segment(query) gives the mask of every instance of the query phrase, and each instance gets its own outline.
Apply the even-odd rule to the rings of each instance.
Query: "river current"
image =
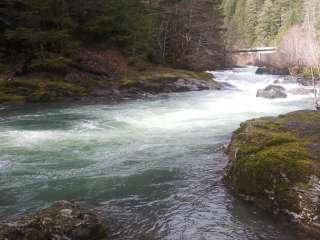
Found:
[[[232,132],[238,128],[240,123],[248,119],[265,116],[274,116],[288,112],[312,107],[312,96],[294,96],[289,94],[288,98],[271,100],[255,97],[257,89],[265,87],[279,77],[267,75],[254,75],[256,68],[248,67],[225,71],[213,72],[217,81],[226,82],[232,85],[227,90],[165,94],[142,100],[132,100],[115,104],[78,105],[72,104],[35,104],[22,106],[0,107],[0,217],[30,212],[49,205],[58,199],[82,201],[98,209],[106,219],[113,233],[113,239],[221,240],[246,239],[259,239],[278,240],[297,239],[293,230],[276,217],[272,217],[245,203],[234,198],[221,181],[227,161],[223,149],[230,139]],[[290,84],[285,88],[296,88],[298,85]]]

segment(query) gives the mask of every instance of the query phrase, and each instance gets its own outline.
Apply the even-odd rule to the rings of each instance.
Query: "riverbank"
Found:
[[[123,75],[117,79],[112,79],[96,74],[90,74],[86,72],[74,70],[66,74],[42,73],[35,73],[0,81],[0,103],[14,103],[37,102],[68,101],[82,101],[86,102],[105,101],[103,102],[117,101],[125,99],[131,99],[142,98],[152,94],[191,91],[210,90],[219,90],[223,87],[213,80],[213,76],[208,73],[169,68],[155,65],[148,65],[148,68],[138,71],[132,71]]]

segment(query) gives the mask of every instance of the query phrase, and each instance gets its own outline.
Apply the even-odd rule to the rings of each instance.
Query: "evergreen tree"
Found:
[[[235,13],[237,5],[236,6],[237,1],[235,0],[224,0],[222,4],[223,9],[225,16],[225,24],[229,24],[232,18]]]
[[[284,33],[292,26],[302,22],[304,14],[303,13],[303,0],[241,0],[237,1],[229,0],[224,0],[223,5],[225,16],[225,23],[228,30],[228,41],[233,45],[244,46],[242,45],[251,46],[258,44],[271,44],[274,40],[279,40]]]
[[[20,57],[31,69],[44,68],[62,68],[71,61],[72,53],[78,44],[72,37],[72,31],[73,23],[65,4],[64,0],[28,0],[23,3],[23,7],[20,9],[21,13],[16,17],[16,26],[12,29],[6,29],[4,36],[10,46],[9,50],[11,55]]]
[[[246,34],[248,38],[249,44],[252,45],[256,39],[256,28],[258,24],[259,10],[260,6],[262,3],[262,1],[252,0],[247,0],[246,7]]]
[[[3,57],[11,58],[12,62],[17,60],[25,65],[30,70],[42,69],[45,70],[51,70],[62,69],[72,62],[79,46],[83,45],[92,44],[103,41],[117,44],[127,50],[130,55],[135,56],[145,56],[149,54],[153,45],[153,17],[147,13],[144,3],[140,0],[90,0],[86,1],[82,0],[67,1],[63,0],[26,0],[24,1],[10,1],[0,4],[0,30],[2,33],[0,39],[0,44],[5,52]]]
[[[90,39],[90,41],[96,42],[109,40],[115,42],[126,49],[127,49],[130,54],[134,56],[147,54],[151,51],[154,34],[154,26],[155,22],[153,17],[149,15],[143,3],[139,0],[133,0],[129,1],[125,0],[109,0],[104,2],[103,7],[99,12],[97,17],[93,18],[87,22],[83,30],[86,40]]]
[[[80,48],[94,46],[101,43],[107,45],[116,46],[127,52],[129,56],[144,58],[152,56],[152,59],[159,59],[161,54],[162,62],[181,63],[179,66],[201,65],[190,59],[197,54],[203,56],[203,68],[209,68],[214,60],[219,58],[223,50],[223,42],[221,38],[223,21],[223,16],[220,11],[221,0],[138,0],[22,0],[1,0],[0,5],[0,58],[11,64],[23,65],[27,71],[42,70],[66,70],[77,57]]]
[[[273,40],[278,33],[279,29],[278,21],[277,10],[274,6],[272,0],[266,0],[263,6],[261,14],[260,13],[258,24],[256,30],[257,38],[259,43],[267,45]]]
[[[303,0],[292,0],[290,1],[289,2],[289,6],[286,20],[283,26],[292,26],[303,22],[304,14]]]
[[[285,20],[286,19],[289,5],[289,1],[287,0],[276,0],[278,1],[272,0],[273,4],[272,7],[276,16],[277,20],[275,22],[278,28],[283,25],[283,23]]]

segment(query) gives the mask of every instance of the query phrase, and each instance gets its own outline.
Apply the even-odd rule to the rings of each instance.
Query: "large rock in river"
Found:
[[[229,145],[226,151],[230,160],[224,180],[232,189],[235,194],[241,198],[253,202],[261,208],[276,213],[283,213],[299,222],[301,226],[306,227],[320,238],[320,111],[301,111],[275,117],[268,117],[251,120],[241,124],[241,127],[235,132]]]
[[[221,90],[224,86],[218,82],[214,81],[211,76],[206,75],[203,77],[195,77],[180,75],[182,76],[176,75],[163,76],[159,76],[153,76],[147,80],[133,80],[125,82],[120,87],[120,91],[122,93],[126,91],[130,93],[134,93],[138,92],[148,94],[168,93],[173,92],[186,92],[190,91],[213,90]]]
[[[290,72],[288,68],[284,68],[268,67],[260,67],[256,70],[256,74],[257,74],[261,75],[260,74],[277,75],[290,75]]]
[[[85,209],[74,203],[65,201],[61,201],[56,203],[52,206],[39,212],[39,213],[27,216],[15,221],[0,222],[0,239],[3,240],[77,240],[106,240],[108,239],[105,227],[97,214],[93,210]]]
[[[281,86],[277,85],[270,85],[265,88],[266,89],[261,89],[257,91],[257,95],[255,96],[259,97],[271,99],[282,98],[286,98],[287,96],[285,88]]]

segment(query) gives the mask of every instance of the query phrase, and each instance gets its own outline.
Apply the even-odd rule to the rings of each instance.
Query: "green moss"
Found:
[[[62,82],[48,82],[45,84],[41,85],[41,87],[35,91],[28,95],[28,97],[27,97],[29,101],[49,101],[61,98],[70,97],[80,97],[86,95],[86,91],[82,88],[74,85]]]
[[[120,85],[124,87],[130,86],[135,84],[137,81],[136,80],[128,79],[123,79],[119,81]]]
[[[316,68],[315,67],[311,68],[304,68],[302,73],[303,77],[313,77],[311,76],[319,77],[320,75],[320,68]]]
[[[3,102],[14,100],[25,101],[47,101],[58,100],[59,98],[72,97],[79,97],[87,95],[87,91],[85,88],[78,86],[74,84],[63,82],[59,80],[49,79],[51,80],[45,79],[47,80],[29,79],[22,78],[12,81],[8,81],[0,82],[0,91],[3,95],[0,100]]]
[[[197,78],[209,80],[213,79],[213,75],[207,72],[193,72],[190,74],[194,76],[194,78]]]
[[[194,78],[206,80],[211,80],[213,77],[213,75],[207,72],[195,71],[184,70],[180,69],[176,69],[164,68],[162,72],[161,72],[165,77],[165,75],[170,76],[177,76],[189,78]]]
[[[213,79],[212,75],[206,72],[197,72],[185,70],[168,68],[160,66],[155,66],[153,65],[148,67],[144,71],[136,72],[128,72],[126,76],[117,82],[113,81],[108,81],[98,76],[92,74],[74,73],[74,77],[66,77],[57,73],[36,73],[17,78],[12,81],[0,81],[0,93],[5,96],[2,96],[3,102],[9,99],[22,99],[28,101],[52,101],[64,98],[76,98],[89,95],[88,94],[96,89],[107,89],[117,84],[119,84],[121,88],[129,88],[137,84],[142,81],[162,82],[173,82],[181,78],[184,79],[194,79],[209,80]]]
[[[257,199],[257,202],[264,202],[265,206],[275,204],[279,207],[289,209],[293,211],[297,210],[298,202],[298,193],[293,189],[297,186],[302,187],[308,186],[308,182],[311,175],[315,175],[320,177],[320,171],[316,167],[320,162],[310,149],[313,144],[318,144],[315,148],[320,145],[320,112],[306,111],[279,116],[278,118],[264,118],[248,121],[242,124],[240,128],[235,132],[232,140],[228,148],[227,152],[231,161],[230,168],[225,179],[233,188],[239,194],[253,196]]]
[[[77,86],[73,84],[62,82],[49,82],[43,87],[48,91],[50,91],[57,92],[55,93],[59,95],[57,96],[61,96],[72,95],[81,96],[86,94],[86,90],[83,87]]]
[[[190,79],[193,78],[204,80],[211,80],[213,79],[213,75],[209,73],[205,72],[191,71],[180,69],[176,69],[163,67],[159,67],[155,69],[150,69],[146,71],[141,72],[140,71],[138,75],[127,76],[124,79],[120,80],[121,85],[130,85],[135,83],[138,81],[165,81],[176,80],[180,78]]]
[[[4,103],[19,102],[23,102],[25,101],[25,97],[21,96],[13,95],[9,95],[1,93],[0,94],[0,103]]]

